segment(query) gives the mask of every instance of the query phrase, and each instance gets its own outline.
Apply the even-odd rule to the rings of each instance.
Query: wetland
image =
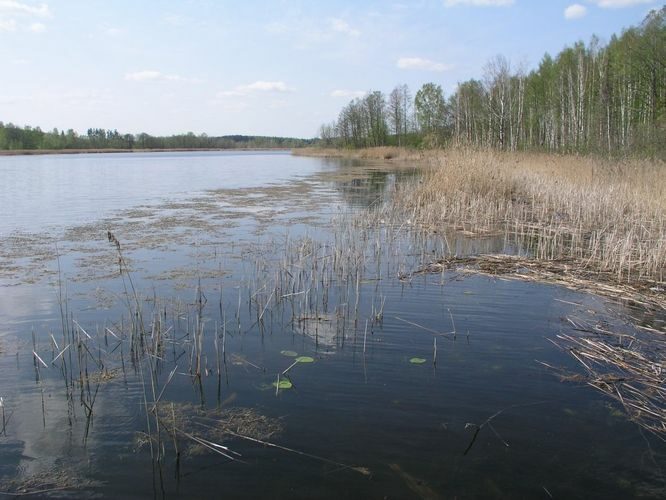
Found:
[[[663,363],[666,338],[663,187],[658,168],[633,163],[606,165],[587,159],[523,157],[454,151],[434,158],[380,152],[362,157],[296,156],[283,151],[86,154],[1,157],[0,222],[0,496],[123,497],[339,498],[343,496],[370,498],[662,498],[666,493],[666,414]],[[547,175],[558,175],[556,190],[542,189]]]

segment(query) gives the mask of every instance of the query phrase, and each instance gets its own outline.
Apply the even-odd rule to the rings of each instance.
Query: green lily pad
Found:
[[[293,387],[292,383],[289,380],[283,379],[278,382],[273,382],[273,387],[275,387],[279,389],[289,389]]]
[[[313,358],[309,356],[301,356],[297,358],[294,360],[300,363],[310,363],[314,362],[314,358]]]
[[[424,364],[426,361],[426,359],[424,358],[414,357],[409,360],[410,363],[420,365],[420,364]]]
[[[288,350],[282,350],[281,353],[283,356],[290,357],[297,357],[298,355],[298,353],[294,351]]]

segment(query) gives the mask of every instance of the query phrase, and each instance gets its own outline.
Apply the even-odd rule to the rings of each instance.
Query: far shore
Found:
[[[176,148],[172,149],[160,148],[151,149],[147,148],[141,149],[50,149],[28,149],[6,150],[0,150],[0,156],[35,155],[68,154],[90,154],[113,153],[142,153],[165,152],[204,152],[227,151],[288,151],[292,148],[281,148],[277,147],[275,148]]]

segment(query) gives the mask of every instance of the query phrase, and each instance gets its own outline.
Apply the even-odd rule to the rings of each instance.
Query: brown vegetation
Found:
[[[418,152],[395,148],[373,148],[350,152],[353,157],[378,159],[386,157],[420,160],[428,167],[420,180],[397,190],[390,204],[377,214],[381,218],[405,218],[431,231],[451,227],[473,234],[502,233],[539,260],[574,259],[579,268],[613,274],[617,282],[653,281],[664,282],[666,263],[666,166],[662,160],[613,160],[580,156],[453,149]],[[338,150],[338,156],[348,154],[343,150]],[[327,149],[318,155],[331,155]]]
[[[388,146],[376,147],[357,149],[323,148],[301,148],[292,150],[292,154],[298,156],[307,156],[329,158],[341,158],[371,160],[421,161],[432,156],[432,152],[428,152],[422,150]]]

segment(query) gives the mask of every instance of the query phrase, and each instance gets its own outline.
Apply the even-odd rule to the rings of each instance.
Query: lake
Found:
[[[579,336],[580,325],[598,325],[630,335],[640,334],[630,317],[649,318],[651,313],[626,304],[548,284],[490,277],[457,269],[419,272],[440,256],[522,251],[500,236],[478,238],[449,232],[423,234],[409,221],[379,221],[371,211],[387,202],[402,183],[419,182],[419,165],[297,157],[285,152],[208,152],[22,156],[0,158],[0,392],[3,421],[0,436],[0,492],[67,497],[391,498],[664,498],[666,444],[628,419],[621,405],[582,381],[560,375],[580,373],[580,363],[556,344],[559,335]]]

